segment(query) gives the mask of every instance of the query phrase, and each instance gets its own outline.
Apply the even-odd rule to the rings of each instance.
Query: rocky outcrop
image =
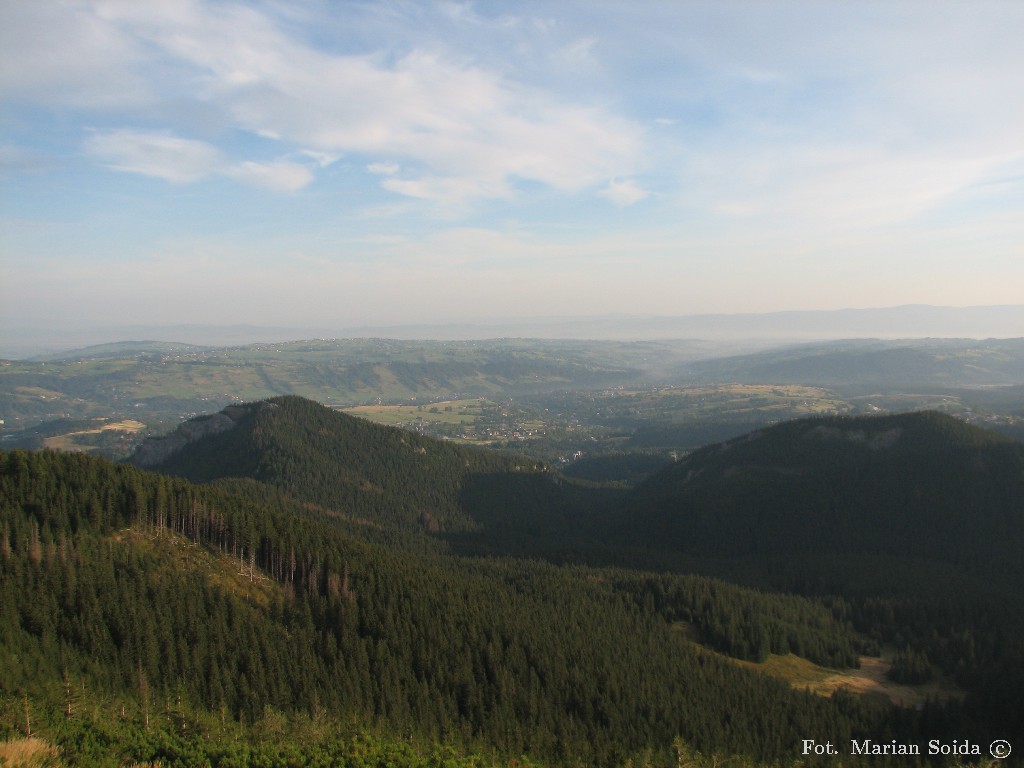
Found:
[[[156,466],[164,462],[185,446],[206,436],[224,432],[234,427],[238,421],[250,409],[245,406],[228,406],[220,412],[212,415],[198,417],[181,424],[171,433],[165,436],[149,438],[138,447],[130,459],[131,463],[144,468]]]

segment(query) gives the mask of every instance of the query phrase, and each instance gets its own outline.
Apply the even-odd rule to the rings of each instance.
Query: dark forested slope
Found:
[[[1019,719],[1024,649],[1018,583],[1024,459],[1019,444],[936,414],[791,422],[699,451],[630,492],[574,486],[543,468],[360,421],[299,398],[286,397],[234,409],[192,427],[192,439],[161,458],[159,468],[209,485],[78,455],[0,452],[0,726],[10,730],[27,709],[118,712],[126,727],[142,727],[151,713],[168,722],[194,710],[253,724],[277,713],[371,726],[397,737],[485,752],[500,761],[523,753],[556,764],[615,765],[652,749],[665,763],[676,736],[702,750],[789,762],[801,739],[823,734],[832,739],[996,738]],[[855,665],[857,655],[886,642],[897,646],[906,676],[928,675],[935,664],[972,693],[970,700],[903,713],[874,700],[841,695],[821,700],[694,647],[689,630],[722,654],[751,659],[790,651],[829,665]],[[762,594],[701,576],[550,565],[531,559],[455,557],[442,546],[461,537],[491,553],[551,554],[551,538],[581,561],[600,562],[618,547],[634,565],[670,561],[665,553],[709,566],[740,562],[764,584],[780,572],[814,599]],[[405,546],[435,530],[444,533],[437,546]],[[136,751],[122,759],[165,759],[164,753]],[[391,540],[363,532],[405,531]],[[822,560],[833,570],[821,581]]]
[[[606,518],[608,539],[622,549],[631,563],[643,558],[683,568],[735,575],[746,582],[813,595],[840,594],[853,605],[849,616],[856,627],[881,642],[895,645],[905,659],[926,658],[969,690],[980,717],[994,723],[1024,722],[1019,692],[1024,679],[1024,444],[932,411],[881,417],[830,417],[792,421],[699,450],[639,485],[620,509]]]
[[[690,598],[661,583],[657,606],[643,596],[655,588],[627,577],[603,578],[591,572],[518,561],[476,561],[395,551],[342,534],[330,523],[261,506],[205,487],[80,455],[0,453],[0,727],[7,733],[33,717],[60,732],[68,723],[99,722],[139,732],[114,759],[158,759],[189,765],[146,740],[152,728],[195,733],[190,713],[207,711],[245,723],[272,723],[275,713],[361,724],[412,740],[484,751],[500,762],[524,754],[556,764],[617,765],[647,749],[666,756],[677,736],[701,750],[787,760],[802,737],[820,733],[838,739],[916,736],[922,727],[942,730],[951,713],[934,711],[928,724],[909,713],[850,697],[821,700],[697,650],[664,619],[686,604],[712,613],[731,588],[700,582]],[[824,610],[800,607],[832,643],[840,629]],[[744,613],[758,612],[754,592],[739,601]],[[92,740],[80,749],[115,749]],[[783,620],[776,603],[769,613]]]
[[[244,406],[232,406],[216,416],[226,427],[213,430],[169,453],[153,449],[152,443],[139,449],[132,462],[200,483],[241,477],[268,485],[301,501],[377,523],[418,524],[428,531],[453,531],[475,526],[473,519],[462,509],[458,498],[468,477],[541,470],[542,466],[522,463],[508,455],[460,446],[362,420],[298,397],[286,396]]]
[[[876,554],[929,558],[966,565],[995,561],[1010,567],[1018,565],[1024,546],[1024,446],[998,434],[968,425],[942,414],[926,412],[883,417],[834,417],[800,420],[753,432],[728,442],[707,447],[670,466],[637,488],[619,519],[618,532],[632,540],[703,555]]]

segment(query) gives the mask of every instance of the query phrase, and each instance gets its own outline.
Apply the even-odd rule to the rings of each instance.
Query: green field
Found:
[[[697,642],[698,632],[692,625],[682,621],[673,623],[672,628],[683,635],[703,652],[727,658],[738,666],[756,671],[785,681],[795,688],[806,690],[821,696],[829,697],[839,690],[860,695],[882,695],[900,707],[919,707],[929,700],[940,701],[963,698],[966,694],[948,676],[940,675],[930,682],[919,685],[905,685],[890,680],[887,675],[892,666],[894,648],[885,648],[880,657],[860,656],[857,669],[839,669],[823,666],[794,654],[770,654],[764,662],[755,662],[729,658]]]
[[[385,425],[404,427],[417,424],[441,424],[465,426],[473,426],[488,412],[488,404],[492,408],[497,405],[481,398],[460,400],[444,400],[424,405],[369,405],[344,408],[345,412]]]
[[[130,435],[138,433],[144,430],[146,425],[141,422],[129,419],[125,419],[117,422],[105,423],[92,428],[74,431],[43,438],[43,447],[54,450],[91,452],[96,450],[97,446],[89,443],[89,439],[104,435],[104,433],[120,433]]]
[[[753,669],[789,682],[793,687],[807,690],[818,695],[829,697],[839,690],[862,695],[882,695],[901,707],[919,707],[929,700],[962,699],[966,694],[946,677],[921,685],[906,685],[894,682],[887,677],[892,661],[891,654],[880,657],[860,657],[860,668],[841,670],[824,667],[792,654],[771,656],[763,663],[736,661],[738,665]]]
[[[606,409],[632,409],[641,414],[657,415],[674,421],[710,416],[732,416],[748,413],[770,414],[776,413],[787,418],[804,416],[850,412],[853,408],[850,402],[823,388],[794,385],[746,384],[725,384],[711,386],[665,387],[650,391],[633,391],[609,392],[602,405]]]
[[[445,400],[416,405],[388,405],[382,404],[358,406],[340,409],[350,414],[381,424],[412,430],[435,437],[475,445],[502,445],[543,440],[552,425],[536,415],[515,406],[509,401],[500,403],[484,398]]]

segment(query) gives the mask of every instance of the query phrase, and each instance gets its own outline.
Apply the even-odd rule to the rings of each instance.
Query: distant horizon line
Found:
[[[630,341],[680,340],[794,342],[848,338],[1024,338],[1024,304],[1006,304],[955,306],[923,304],[904,304],[884,307],[849,307],[837,309],[792,309],[757,312],[712,312],[670,315],[617,312],[602,314],[496,318],[473,320],[350,325],[333,328],[322,324],[184,323],[178,322],[87,326],[71,330],[29,325],[0,329],[0,358],[13,359],[75,351],[104,344],[153,342],[199,346],[235,346],[303,340],[377,338],[416,341],[476,341],[515,338]],[[813,317],[816,321],[809,328],[805,322]]]

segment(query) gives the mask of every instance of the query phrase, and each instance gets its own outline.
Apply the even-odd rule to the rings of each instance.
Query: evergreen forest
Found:
[[[1020,550],[1024,507],[1024,445],[937,414],[792,422],[712,447],[667,467],[633,490],[566,478],[543,463],[448,443],[372,424],[291,395],[234,408],[229,428],[200,436],[145,468],[81,454],[14,450],[0,455],[0,740],[41,738],[60,765],[469,765],[618,766],[632,765],[836,765],[834,758],[802,754],[802,740],[980,743],[1019,736],[1024,718],[1024,614]],[[754,668],[768,659],[797,657],[831,669],[852,669],[886,649],[895,649],[891,679],[915,686],[936,678],[954,681],[959,692],[906,708],[880,695],[811,692]],[[843,764],[906,765],[958,761],[960,757],[844,757]]]

